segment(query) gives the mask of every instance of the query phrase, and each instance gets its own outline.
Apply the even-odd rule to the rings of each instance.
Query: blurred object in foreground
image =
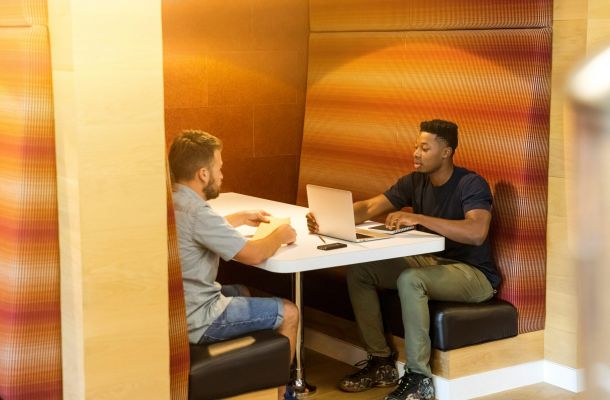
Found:
[[[572,132],[572,145],[568,157],[572,162],[568,163],[572,180],[570,214],[571,247],[580,280],[580,305],[582,324],[581,344],[584,354],[587,399],[610,399],[610,346],[608,342],[610,335],[610,67],[610,47],[579,68],[569,81],[568,90],[571,122],[567,125]]]

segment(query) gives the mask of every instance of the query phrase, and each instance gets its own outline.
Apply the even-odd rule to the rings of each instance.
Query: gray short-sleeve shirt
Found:
[[[190,342],[197,343],[209,325],[224,311],[230,300],[220,293],[221,285],[216,281],[220,256],[227,261],[232,259],[244,246],[247,240],[221,216],[212,209],[207,202],[186,185],[176,184],[174,188],[173,199],[176,222],[179,253],[185,297],[187,319]]]

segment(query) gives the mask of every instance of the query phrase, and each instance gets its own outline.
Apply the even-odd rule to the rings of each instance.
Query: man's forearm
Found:
[[[452,220],[433,217],[417,214],[413,214],[414,220],[416,224],[423,226],[455,242],[476,246],[480,245],[485,241],[488,231],[482,222],[470,219],[458,220]]]
[[[259,240],[255,243],[258,248],[258,255],[260,258],[260,262],[256,263],[258,264],[262,263],[275,254],[277,250],[281,247],[282,243],[274,232],[264,238]]]
[[[369,219],[368,214],[368,209],[367,205],[365,201],[361,201],[354,203],[353,208],[354,206],[354,210],[355,224],[359,224]]]
[[[391,202],[382,194],[367,200],[359,201],[354,204],[354,215],[356,224],[359,224],[367,220],[377,217],[395,209]]]
[[[273,233],[264,238],[256,240],[249,240],[244,247],[235,257],[236,260],[244,264],[253,265],[261,264],[274,254],[282,244],[280,240]]]

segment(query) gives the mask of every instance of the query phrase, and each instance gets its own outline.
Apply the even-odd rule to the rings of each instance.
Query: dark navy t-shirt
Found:
[[[452,176],[446,183],[438,187],[433,186],[427,174],[415,172],[402,177],[390,188],[384,194],[397,210],[407,207],[412,207],[414,213],[445,219],[458,220],[464,219],[467,212],[474,209],[482,209],[491,211],[492,203],[492,195],[488,184],[483,178],[475,173],[464,168],[455,167]],[[482,245],[478,246],[463,244],[445,238],[445,250],[437,254],[442,257],[464,262],[477,268],[483,272],[494,288],[498,287],[501,280],[492,258],[489,236]],[[419,229],[427,232],[436,233],[420,225]]]

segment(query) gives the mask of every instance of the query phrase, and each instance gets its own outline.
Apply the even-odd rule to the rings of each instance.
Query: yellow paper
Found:
[[[281,225],[284,224],[290,224],[290,217],[273,217],[269,217],[269,223],[260,223],[255,233],[251,239],[260,239],[265,237],[268,235]]]

